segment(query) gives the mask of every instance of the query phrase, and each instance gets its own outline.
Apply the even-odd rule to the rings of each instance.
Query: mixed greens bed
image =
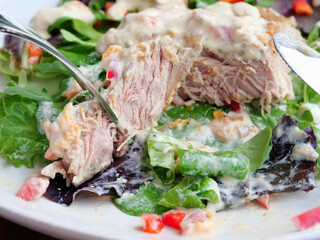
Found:
[[[176,208],[205,208],[209,203],[220,204],[216,209],[220,210],[230,207],[234,207],[263,195],[275,192],[293,191],[301,180],[307,181],[306,185],[297,190],[311,190],[313,187],[306,177],[298,178],[295,174],[288,176],[275,160],[280,148],[294,147],[293,143],[286,142],[284,147],[277,136],[272,136],[272,131],[278,126],[297,126],[308,134],[309,138],[300,141],[310,142],[320,154],[320,146],[314,142],[320,139],[320,122],[318,114],[320,110],[320,96],[309,87],[298,77],[292,73],[295,99],[271,105],[270,111],[262,111],[257,100],[243,106],[240,110],[248,113],[253,124],[261,131],[248,141],[224,141],[211,135],[204,134],[199,139],[199,128],[205,131],[215,117],[234,111],[233,106],[219,107],[205,103],[198,102],[188,106],[169,107],[158,122],[158,127],[153,129],[144,137],[146,142],[137,137],[131,140],[128,151],[121,157],[116,159],[113,164],[78,187],[66,186],[65,180],[59,175],[52,179],[46,194],[52,200],[61,204],[70,205],[78,194],[85,191],[95,192],[99,195],[111,194],[115,205],[127,214],[138,216],[144,213],[153,213],[160,214]],[[10,163],[17,167],[24,165],[30,169],[39,161],[47,161],[44,156],[49,144],[41,124],[45,120],[53,121],[69,100],[76,104],[88,99],[88,92],[84,91],[67,100],[62,94],[73,80],[62,64],[45,52],[38,64],[30,63],[29,58],[28,44],[6,35],[4,48],[0,52],[0,73],[9,80],[7,87],[0,95],[0,152],[4,154]],[[115,27],[120,23],[108,19],[105,12],[106,0],[101,0],[82,1],[87,4],[95,16],[95,22],[90,26],[79,20],[63,16],[47,29],[53,36],[48,40],[74,64],[84,70],[90,81],[98,79],[104,81],[106,73],[100,66],[100,55],[94,50],[98,40],[110,27]],[[275,189],[271,191],[258,187],[250,195],[241,193],[250,185],[255,185],[254,179],[261,175],[265,176],[276,175],[271,181],[276,186],[282,177],[287,189]],[[316,49],[320,34],[317,23],[310,33],[305,32],[308,44]],[[304,163],[296,163],[292,158],[290,152],[285,152],[289,170],[306,171]],[[217,2],[213,0],[191,0],[190,7],[202,7]],[[199,151],[190,141],[195,140],[202,145],[219,149],[213,152]],[[268,6],[277,2],[272,0],[255,1],[245,1],[253,5]],[[229,197],[224,189],[228,186],[228,178],[234,179],[234,191]],[[32,86],[35,81],[42,86],[48,85],[51,87],[40,89]],[[320,172],[320,161],[316,167]],[[59,1],[60,5],[68,1]],[[312,127],[314,134],[308,126]]]

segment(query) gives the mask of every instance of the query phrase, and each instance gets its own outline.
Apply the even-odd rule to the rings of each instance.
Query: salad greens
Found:
[[[166,193],[162,197],[159,202],[160,205],[165,206],[169,208],[176,208],[180,207],[189,208],[205,208],[206,205],[204,204],[203,200],[218,202],[220,201],[220,194],[217,183],[213,179],[209,178],[202,178],[184,177],[180,183],[171,189]]]
[[[227,176],[232,177],[238,179],[245,179],[249,171],[250,162],[248,158],[244,155],[233,151],[215,152],[211,153],[192,150],[179,150],[179,157],[181,162],[180,170],[182,174],[186,176],[205,177],[210,177]]]
[[[29,87],[21,88],[17,86],[10,86],[0,95],[0,152],[4,153],[7,158],[17,167],[24,165],[32,169],[35,160],[45,160],[44,155],[48,147],[48,141],[45,135],[41,134],[38,130],[36,114],[41,103],[45,101],[48,102],[52,101],[50,95],[45,92],[41,92],[33,87]]]
[[[163,195],[167,190],[162,186],[153,182],[147,185],[142,185],[137,193],[133,195],[121,198],[119,198],[114,201],[115,205],[121,209],[124,212],[130,215],[136,216],[140,216],[144,213],[150,213],[161,214],[169,210],[170,208],[158,204]]]
[[[114,197],[114,202],[121,210],[130,215],[139,216],[145,212],[160,214],[172,208],[205,208],[207,202],[220,202],[221,198],[218,183],[219,177],[228,177],[233,178],[237,181],[246,180],[248,175],[256,172],[268,158],[271,148],[272,131],[283,114],[288,113],[296,119],[301,129],[311,125],[318,140],[320,139],[320,129],[317,125],[317,117],[312,104],[320,104],[320,96],[293,74],[293,88],[295,95],[295,99],[290,101],[283,101],[278,104],[272,104],[269,111],[262,111],[259,103],[255,101],[245,105],[243,111],[247,111],[254,125],[262,130],[246,142],[236,141],[231,144],[216,138],[209,138],[198,142],[204,146],[217,148],[210,152],[192,144],[190,137],[196,130],[204,126],[208,126],[214,118],[214,111],[219,111],[226,114],[230,111],[224,107],[220,107],[206,103],[197,103],[187,106],[172,107],[165,111],[158,122],[158,127],[151,130],[147,139],[143,165],[143,169],[155,178],[151,183],[136,186],[137,177],[130,183],[135,186],[137,193],[124,195],[120,198]],[[16,58],[13,49],[4,49],[0,51],[0,70],[3,75],[13,81],[8,84],[8,88],[0,94],[0,151],[17,167],[24,165],[28,167],[34,167],[34,161],[45,160],[44,155],[49,145],[41,123],[46,120],[53,121],[63,106],[69,101],[75,104],[82,101],[88,93],[84,91],[79,93],[70,100],[60,95],[67,89],[72,78],[66,69],[50,55],[44,52],[40,64],[23,66],[23,61],[28,53],[24,43],[21,59]],[[96,70],[95,65],[99,64],[100,56],[95,50],[97,42],[108,28],[117,26],[119,22],[109,21],[104,10],[107,0],[92,0],[86,2],[95,16],[95,21],[90,25],[86,25],[83,21],[66,17],[61,18],[48,28],[53,37],[58,36],[62,39],[55,45],[60,52],[78,67],[92,68],[97,74],[93,78],[105,77],[103,69]],[[35,78],[40,78],[46,80],[54,78],[59,80],[59,90],[51,95],[44,90],[40,91],[33,87],[25,87],[27,80],[31,81]],[[308,43],[312,44],[320,39],[319,28],[316,24],[308,38]],[[204,7],[219,0],[190,0],[190,4],[194,7]],[[275,0],[246,0],[247,3],[260,6],[269,6]],[[70,0],[60,0],[60,5]],[[100,26],[93,28],[97,20]],[[320,153],[319,143],[316,151]],[[320,162],[317,167],[320,172]]]

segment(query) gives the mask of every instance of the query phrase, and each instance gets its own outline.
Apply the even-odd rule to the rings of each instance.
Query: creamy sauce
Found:
[[[98,79],[99,75],[102,73],[103,69],[101,66],[101,65],[100,61],[99,63],[93,65],[81,66],[80,65],[79,69],[87,78],[91,83],[94,83],[98,81],[100,82]],[[81,87],[73,77],[71,77],[69,82],[68,83],[68,87],[62,94],[62,96],[64,96],[69,100],[73,98],[74,96],[83,91],[83,90]],[[99,87],[99,84],[95,84],[93,85]]]
[[[187,6],[187,1],[183,0],[117,0],[115,4],[110,7],[107,12],[107,14],[108,18],[116,20],[121,20],[124,16],[124,14],[130,11],[141,11],[147,8],[149,8],[160,5],[175,4],[186,8]]]
[[[262,18],[258,10],[249,4],[243,3],[230,4],[225,2],[219,2],[204,8],[191,10],[176,5],[168,6],[168,5],[147,9],[138,13],[134,13],[128,14],[118,28],[109,30],[99,42],[97,48],[100,53],[104,53],[110,45],[130,46],[136,43],[150,40],[159,35],[168,35],[173,38],[178,48],[187,47],[190,37],[198,37],[204,48],[222,57],[228,56],[236,59],[240,61],[244,58],[248,60],[260,60],[264,61],[264,53],[268,47],[267,43],[272,38],[267,32],[268,21]]]
[[[309,110],[311,112],[313,119],[313,123],[316,124],[320,124],[320,108],[318,104],[306,103],[305,103],[301,105],[298,113],[301,115],[302,115],[304,111]]]
[[[251,138],[258,133],[259,129],[253,124],[250,118],[249,114],[243,111],[241,114],[236,114],[238,113],[231,112],[222,118],[218,118],[211,121],[211,129],[215,136],[220,139],[227,142],[241,140],[245,142]]]
[[[35,15],[33,19],[30,27],[38,33],[45,38],[49,38],[51,35],[47,32],[48,27],[58,20],[60,18],[65,17],[69,17],[75,19],[79,19],[83,21],[88,24],[92,23],[95,17],[91,11],[86,5],[79,1],[70,1],[59,7],[42,9]]]

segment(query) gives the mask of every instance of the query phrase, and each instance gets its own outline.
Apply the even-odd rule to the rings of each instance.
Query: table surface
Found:
[[[48,236],[31,230],[16,224],[5,219],[0,217],[0,239],[3,240],[7,239],[22,240],[58,240],[56,239]]]

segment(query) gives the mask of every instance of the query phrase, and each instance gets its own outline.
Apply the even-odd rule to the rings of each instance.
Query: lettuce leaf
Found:
[[[39,133],[37,129],[37,121],[35,115],[39,106],[39,100],[47,99],[48,95],[30,87],[26,88],[10,87],[0,95],[0,152],[5,154],[12,164],[17,167],[24,165],[29,168],[33,168],[35,160],[45,160],[44,157],[45,152],[49,145],[46,136]]]
[[[136,216],[140,216],[144,213],[150,213],[161,214],[169,210],[169,208],[158,204],[163,195],[167,191],[158,185],[152,182],[147,185],[142,185],[139,190],[136,194],[129,197],[125,197],[114,200],[115,205],[122,211],[130,215]]]
[[[215,202],[219,202],[221,198],[217,183],[213,179],[209,178],[202,178],[184,177],[180,183],[163,195],[163,196],[159,202],[160,205],[170,208],[176,208],[180,207],[189,208],[205,208],[205,204],[203,200]]]
[[[194,150],[179,150],[180,167],[180,171],[183,176],[204,177],[210,177],[227,176],[238,179],[245,179],[249,171],[250,161],[246,156],[240,153],[235,152],[231,151],[207,152]]]

